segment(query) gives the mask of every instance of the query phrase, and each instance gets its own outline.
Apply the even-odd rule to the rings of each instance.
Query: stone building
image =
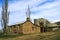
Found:
[[[59,28],[59,27],[60,26],[55,23],[50,23],[48,20],[43,18],[38,18],[40,19],[33,19],[35,20],[35,24],[39,26],[40,26],[40,32],[49,32],[55,30]]]
[[[26,21],[25,22],[13,25],[10,25],[8,28],[8,32],[10,33],[14,33],[27,34],[36,33],[40,33],[40,27],[37,25],[33,24],[30,20],[30,11],[29,7],[28,7],[26,15],[27,15]]]

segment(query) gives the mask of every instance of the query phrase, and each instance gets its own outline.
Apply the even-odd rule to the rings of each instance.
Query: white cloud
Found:
[[[38,5],[36,4],[41,2],[39,1],[44,2],[41,0],[36,0],[38,1],[34,0],[29,0],[31,1],[23,2],[25,1],[20,1],[12,3],[9,5],[9,10],[11,14],[10,17],[10,22],[14,22],[13,19],[15,19],[15,22],[20,21],[18,19],[20,18],[21,21],[21,17],[27,18],[23,16],[26,16],[26,11],[28,4],[32,7],[36,5]]]
[[[47,2],[44,4],[43,5],[40,3],[46,2],[44,1],[48,1],[46,0],[21,0],[17,1],[13,0],[16,2],[10,3],[9,4],[9,9],[10,13],[9,20],[9,24],[15,23],[18,22],[24,21],[26,17],[26,13],[25,15],[26,11],[28,5],[29,3],[31,10],[30,8],[31,12],[31,19],[37,18],[35,19],[40,18],[42,17],[47,19],[51,21],[52,20],[59,20],[60,18],[59,17],[60,13],[59,9],[60,11],[60,1],[58,0],[55,1],[50,3],[51,2]],[[40,5],[41,6],[37,6],[37,5],[41,4],[42,5]],[[59,7],[59,8],[58,9],[58,7]]]
[[[31,14],[31,19],[34,19],[34,18],[40,18],[40,17],[46,18],[50,20],[51,18],[50,17],[52,17],[53,18],[53,16],[59,15],[60,12],[59,11],[57,11],[57,9],[55,7],[58,7],[60,5],[59,3],[60,1],[55,1],[55,2],[49,3],[47,2],[46,4],[43,5],[41,5],[37,7],[37,5],[43,2],[48,0],[38,0],[36,1],[36,0],[30,0],[29,1],[27,0],[25,1],[26,0],[18,1],[18,2],[15,2],[9,5],[9,10],[10,10],[10,12],[13,12],[13,14],[11,13],[12,14],[10,18],[11,18],[11,21],[14,21],[12,19],[15,18],[16,21],[18,19],[22,17],[26,18],[26,17],[24,17],[26,12],[26,8],[27,8],[28,4],[30,5],[30,7],[33,7],[31,8],[31,12],[35,12],[35,14],[33,13]],[[60,9],[59,9],[60,10]],[[36,15],[36,16],[35,16]]]

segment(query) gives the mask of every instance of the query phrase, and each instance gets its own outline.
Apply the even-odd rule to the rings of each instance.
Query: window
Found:
[[[15,28],[16,26],[17,25],[12,26]]]
[[[43,25],[43,23],[41,22],[38,23],[41,25]]]
[[[17,34],[16,30],[13,30],[15,34],[16,32]]]
[[[17,25],[20,26],[20,24]]]
[[[33,32],[34,31],[34,27],[32,27]]]

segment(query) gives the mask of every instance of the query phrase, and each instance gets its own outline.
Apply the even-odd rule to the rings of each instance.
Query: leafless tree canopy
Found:
[[[3,28],[3,31],[6,32],[8,30],[6,30],[8,26],[7,24],[8,24],[9,15],[8,10],[8,0],[4,0],[4,2],[2,6],[2,15],[1,24]]]

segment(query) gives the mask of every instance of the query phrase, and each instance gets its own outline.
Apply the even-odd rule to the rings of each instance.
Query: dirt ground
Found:
[[[0,40],[60,40],[60,31],[56,31],[58,32],[47,32],[43,33],[33,34],[25,35],[12,38],[0,38]]]
[[[45,32],[47,33],[43,33],[33,34],[28,35],[20,36],[13,38],[7,38],[3,39],[5,38],[1,39],[0,40],[39,40],[43,38],[44,39],[46,39],[48,35],[50,36],[56,34],[53,32]]]
[[[48,34],[50,36],[56,34],[52,32],[47,32],[47,33],[39,33],[39,34],[25,35],[25,36],[20,36],[20,37],[13,38],[12,40],[32,40],[32,39],[35,39],[36,40],[36,38],[41,36],[42,37],[42,36],[47,36]],[[39,39],[41,39],[39,38]],[[38,40],[38,39],[37,40]]]

